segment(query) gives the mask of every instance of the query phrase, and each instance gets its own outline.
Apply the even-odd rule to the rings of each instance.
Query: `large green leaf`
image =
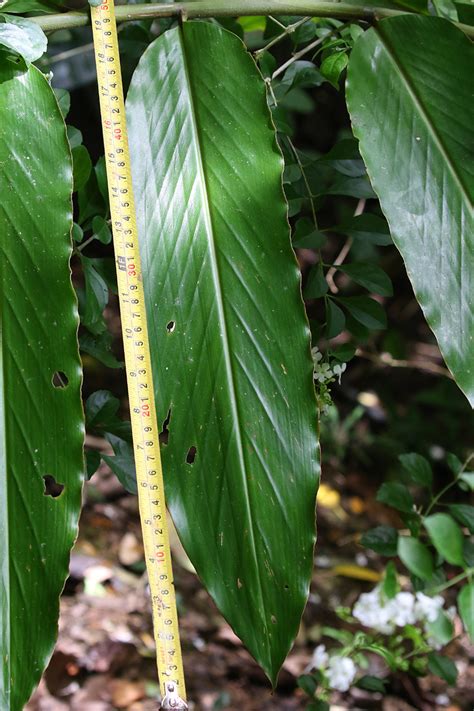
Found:
[[[133,168],[158,409],[163,421],[169,412],[169,438],[163,452],[168,501],[178,532],[203,582],[228,620],[273,681],[296,634],[310,583],[314,537],[314,510],[318,471],[317,418],[307,324],[300,293],[300,277],[291,246],[282,187],[282,162],[266,105],[265,86],[250,56],[236,37],[217,26],[205,23],[187,23],[156,40],[145,52],[133,78],[127,101]]]
[[[473,211],[474,189],[474,103],[472,99],[472,78],[474,71],[474,49],[468,38],[447,20],[407,15],[384,20],[360,37],[353,51],[348,72],[347,99],[355,133],[374,188],[389,223],[393,239],[402,255],[417,298],[436,337],[445,361],[460,387],[474,406],[474,226]]]
[[[83,421],[80,397],[81,372],[76,337],[78,314],[69,271],[70,249],[72,169],[65,128],[54,94],[41,72],[33,66],[22,74],[14,63],[0,60],[0,314],[0,646],[2,662],[0,677],[0,708],[6,711],[21,711],[52,652],[56,634],[59,595],[68,572],[68,553],[76,535],[83,473]],[[44,492],[59,493],[61,484],[65,487],[56,499]]]

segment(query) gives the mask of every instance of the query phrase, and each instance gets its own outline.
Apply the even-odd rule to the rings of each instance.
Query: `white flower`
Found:
[[[441,609],[442,609],[444,602],[443,598],[439,595],[431,597],[421,592],[416,592],[415,612],[417,619],[429,622],[434,622],[437,618]]]
[[[341,379],[342,373],[346,370],[347,364],[345,363],[341,363],[343,364],[335,364],[332,369],[334,374],[338,379],[339,384],[341,384]]]
[[[377,587],[369,593],[362,593],[354,606],[352,614],[357,619],[365,626],[370,627],[384,634],[389,634],[394,631],[393,614],[393,605],[391,601],[384,605],[381,600],[379,588]]]
[[[313,652],[313,654],[310,662],[306,668],[304,672],[308,672],[314,669],[326,669],[329,659],[329,658],[325,645],[318,645]]]
[[[328,681],[331,688],[344,692],[349,689],[357,673],[357,669],[353,661],[349,657],[333,656],[329,662],[329,668],[327,672]]]
[[[399,592],[393,600],[393,614],[392,621],[398,626],[402,627],[408,624],[414,624],[417,620],[415,612],[415,596],[409,592]]]
[[[316,363],[314,371],[314,379],[319,382],[323,383],[331,379],[333,375],[333,373],[328,363]]]
[[[311,350],[312,357],[315,364],[317,364],[323,358],[323,354],[321,353],[317,347],[313,347]]]

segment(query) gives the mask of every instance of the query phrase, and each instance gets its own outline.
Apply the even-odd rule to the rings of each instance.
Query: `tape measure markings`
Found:
[[[185,709],[185,688],[167,523],[157,421],[138,240],[119,53],[113,0],[108,0],[99,6],[91,8],[91,14],[107,175],[121,317],[140,512],[146,564],[150,585],[158,670],[163,699],[163,708]]]

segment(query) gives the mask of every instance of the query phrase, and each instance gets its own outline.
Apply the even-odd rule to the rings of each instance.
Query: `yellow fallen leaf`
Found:
[[[338,575],[355,579],[365,580],[373,582],[378,582],[383,578],[382,574],[370,569],[356,565],[349,564],[345,565],[338,565],[332,568],[331,571],[334,575]]]
[[[333,509],[339,507],[340,503],[340,496],[338,492],[327,484],[322,483],[319,488],[317,498],[318,504],[326,508]]]

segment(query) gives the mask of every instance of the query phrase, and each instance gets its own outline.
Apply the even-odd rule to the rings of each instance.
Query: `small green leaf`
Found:
[[[331,231],[339,232],[359,241],[381,246],[385,246],[392,243],[388,226],[384,218],[374,214],[369,213],[365,213],[359,216],[355,216],[336,226],[331,228]]]
[[[106,330],[105,323],[103,317],[103,312],[108,302],[109,294],[107,284],[94,267],[90,259],[81,255],[81,260],[83,267],[86,288],[85,289],[85,303],[81,309],[81,321],[92,333],[97,334]]]
[[[393,599],[400,589],[400,586],[398,580],[397,571],[394,563],[391,560],[386,567],[384,577],[382,583],[382,592],[388,600]]]
[[[327,298],[325,301],[326,313],[326,335],[328,339],[335,338],[344,329],[345,323],[345,316],[343,312],[332,299]]]
[[[338,270],[348,275],[352,280],[371,291],[384,296],[391,296],[393,292],[392,282],[386,273],[379,267],[372,263],[355,263],[338,266]]]
[[[329,703],[325,701],[321,700],[315,700],[317,701],[313,701],[306,707],[306,711],[329,711],[330,707]]]
[[[459,477],[459,481],[460,481],[468,485],[469,489],[474,492],[474,472],[463,472]]]
[[[323,194],[332,195],[343,195],[358,198],[372,199],[376,197],[369,180],[367,176],[349,177],[342,175],[336,175],[335,179],[328,188],[323,191]]]
[[[304,88],[309,88],[321,85],[325,79],[312,62],[300,60],[292,63],[285,73],[280,86],[287,92],[297,87]]]
[[[34,62],[42,56],[47,48],[47,39],[42,29],[34,22],[25,18],[12,15],[0,14],[0,33],[0,45],[10,50],[19,55],[27,62]]]
[[[321,263],[320,263],[310,269],[309,277],[304,292],[305,299],[315,299],[324,296],[328,290],[328,285],[324,275]]]
[[[386,689],[386,685],[389,681],[373,676],[369,675],[365,675],[356,681],[355,686],[358,688],[374,692],[385,693]]]
[[[107,390],[99,390],[90,395],[85,404],[86,425],[88,429],[97,432],[101,434],[108,433],[125,440],[131,443],[131,426],[129,421],[121,420],[117,415],[120,405],[120,401]]]
[[[115,357],[111,351],[112,337],[108,331],[98,334],[94,334],[84,331],[79,338],[80,351],[88,354],[110,368],[121,368],[124,364]]]
[[[92,163],[87,148],[83,145],[78,145],[72,149],[74,185],[74,190],[76,191],[83,188],[89,178],[92,168]]]
[[[354,356],[356,352],[356,348],[348,343],[331,349],[331,355],[338,360],[342,362],[347,362],[351,360]]]
[[[357,321],[371,330],[385,329],[387,324],[385,311],[381,305],[376,301],[368,297],[362,296],[354,296],[352,297],[338,297],[338,302],[342,304]]]
[[[465,526],[469,529],[470,533],[474,533],[474,507],[466,504],[452,504],[448,506],[450,512],[458,521],[461,525]]]
[[[461,589],[458,595],[457,601],[459,613],[466,629],[472,641],[474,641],[474,582],[470,582]]]
[[[353,139],[343,139],[337,143],[328,153],[318,160],[318,163],[328,164],[334,167],[339,172],[350,177],[358,177],[366,175],[366,170],[358,149],[358,143]]]
[[[421,486],[431,487],[432,483],[433,475],[431,466],[426,458],[416,453],[408,453],[399,456],[399,460],[404,468],[408,473],[412,482]]]
[[[326,243],[327,239],[325,234],[315,229],[314,223],[306,218],[300,218],[296,223],[293,238],[293,246],[297,248],[320,249]]]
[[[458,475],[463,468],[463,464],[455,454],[451,453],[446,453],[446,461],[449,467],[453,474]]]
[[[393,556],[397,554],[398,531],[394,528],[389,526],[379,526],[370,530],[363,534],[360,541],[363,546],[372,550],[382,555],[389,556]]]
[[[80,243],[83,239],[83,231],[81,227],[76,223],[73,223],[71,234],[74,241]]]
[[[428,667],[430,672],[438,676],[444,680],[450,685],[455,685],[457,678],[457,668],[453,661],[447,657],[441,655],[433,652],[428,655]]]
[[[106,202],[103,197],[102,192],[99,187],[96,169],[90,173],[89,178],[84,186],[78,192],[79,220],[79,224],[83,225],[87,225],[90,219],[97,215],[105,216],[107,212]]]
[[[308,674],[304,674],[299,677],[297,681],[298,687],[302,689],[310,698],[313,698],[316,692],[318,687],[318,683],[312,675]]]
[[[93,218],[92,224],[92,228],[94,237],[104,244],[109,244],[112,239],[112,234],[108,222],[102,216],[97,216]]]
[[[106,462],[122,484],[126,490],[133,494],[137,494],[137,485],[133,449],[132,445],[116,436],[108,434],[107,439],[110,443],[116,456],[102,455],[102,459]]]
[[[344,52],[335,52],[324,59],[320,67],[322,75],[337,89],[339,89],[339,76],[346,67],[348,63],[348,55]]]
[[[450,642],[453,636],[454,628],[452,621],[444,611],[440,611],[435,621],[425,623],[429,635],[435,638],[440,644],[444,645]]]
[[[457,523],[448,514],[442,513],[437,513],[424,519],[424,525],[437,552],[451,564],[463,566],[464,562],[463,555],[463,535]]]
[[[412,513],[414,508],[414,503],[413,498],[406,486],[398,482],[384,482],[377,493],[377,501],[378,501],[398,510],[405,513]]]
[[[81,131],[71,125],[67,125],[67,134],[69,143],[71,150],[76,147],[82,144],[83,138]]]
[[[412,573],[423,580],[428,580],[432,577],[434,570],[433,558],[428,548],[417,539],[409,536],[400,536],[398,543],[398,554],[401,560],[408,569]]]
[[[465,537],[463,543],[463,557],[465,565],[469,568],[474,568],[474,540]]]
[[[70,109],[71,100],[69,92],[65,89],[57,88],[53,88],[59,107],[64,119],[66,119]],[[69,129],[72,129],[74,127],[67,126],[68,136],[69,140]],[[74,129],[76,131],[78,130]]]
[[[95,474],[98,469],[100,465],[101,458],[101,454],[96,450],[89,449],[85,451],[86,462],[86,466],[87,478],[89,479]]]

